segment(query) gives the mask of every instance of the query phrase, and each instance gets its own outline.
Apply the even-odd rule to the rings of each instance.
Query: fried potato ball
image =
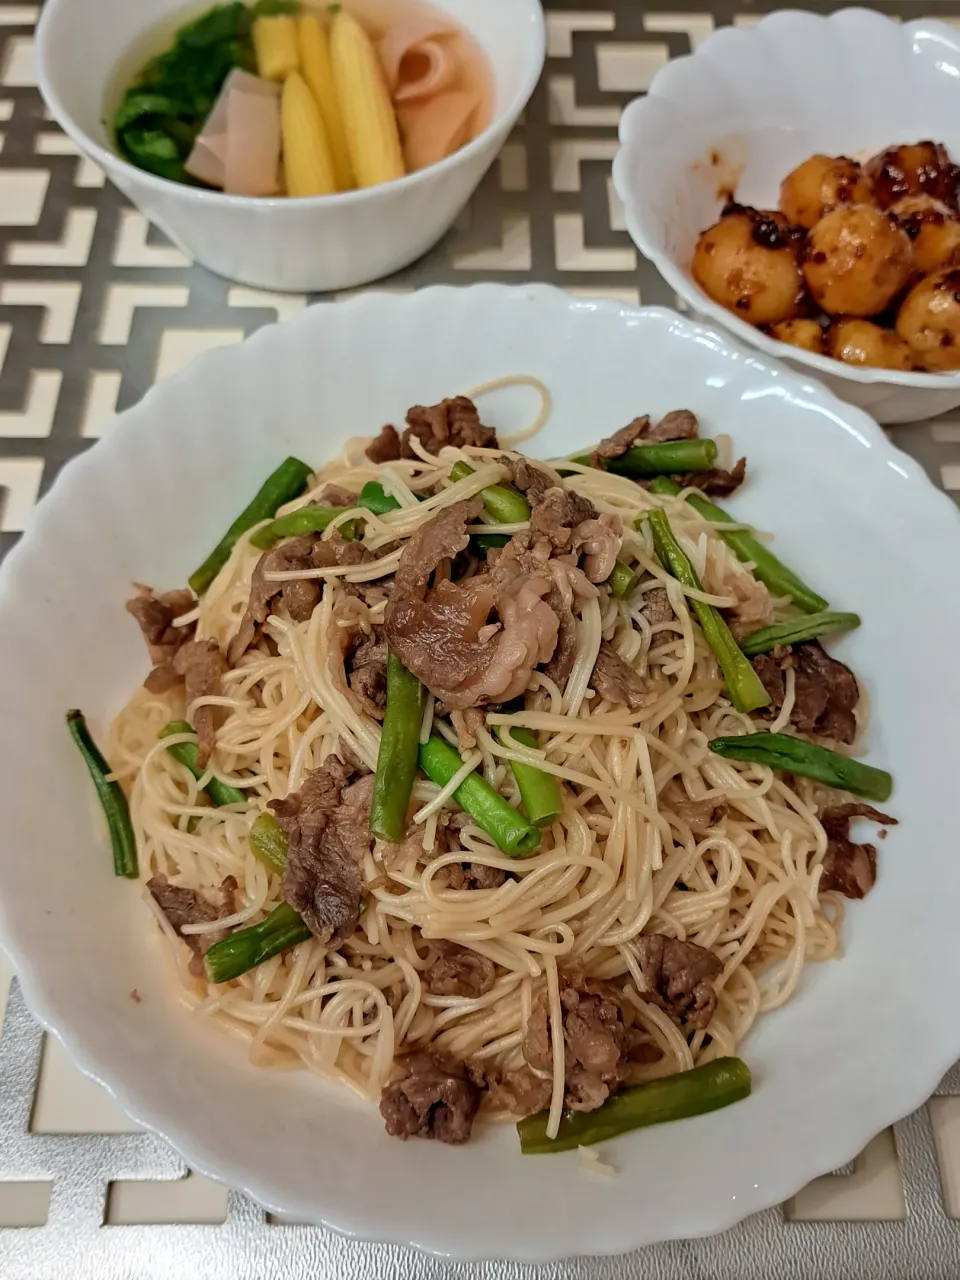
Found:
[[[925,278],[916,284],[901,304],[896,321],[896,331],[909,345],[916,365],[933,372],[960,369],[960,268],[948,267]]]
[[[857,162],[845,157],[831,157],[819,154],[811,157],[788,174],[781,185],[780,208],[789,221],[810,230],[830,208],[840,205],[869,204],[872,200],[872,185]]]
[[[928,274],[950,263],[960,246],[960,218],[943,203],[928,196],[910,196],[896,202],[890,210],[913,242],[914,260],[917,271],[924,275]]]
[[[876,203],[883,209],[890,209],[898,200],[911,195],[928,195],[953,208],[957,208],[957,169],[952,163],[946,150],[941,144],[929,140],[888,148],[872,158],[866,165],[866,172],[873,184]]]
[[[826,337],[826,349],[829,356],[848,364],[902,370],[912,370],[914,363],[911,350],[905,341],[896,334],[884,329],[870,321],[858,318],[841,318],[831,325]]]
[[[824,348],[823,329],[817,321],[810,319],[792,319],[773,325],[770,330],[771,336],[780,341],[817,354],[823,354]]]
[[[869,205],[841,206],[827,213],[809,232],[803,271],[807,286],[815,300],[828,314],[870,317],[883,311],[909,282],[913,269],[913,246],[905,231],[888,215]]]
[[[694,279],[710,298],[754,325],[774,324],[800,315],[803,308],[803,283],[795,245],[791,238],[783,215],[738,207],[722,216],[720,221],[701,234],[694,253],[691,271]]]

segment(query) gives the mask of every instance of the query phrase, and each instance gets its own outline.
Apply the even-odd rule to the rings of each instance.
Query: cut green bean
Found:
[[[531,512],[529,504],[524,496],[512,486],[501,484],[495,484],[486,487],[479,492],[486,510],[498,523],[522,523],[529,520]],[[474,469],[463,461],[455,463],[451,471],[451,479],[455,482],[461,481],[474,473]]]
[[[395,844],[403,840],[410,799],[416,774],[420,746],[419,739],[423,717],[424,689],[419,680],[407,670],[393,653],[389,653],[387,663],[387,701],[380,741],[371,807],[370,826],[375,836]]]
[[[770,652],[777,647],[802,643],[824,635],[856,629],[861,625],[861,618],[855,613],[822,611],[817,613],[803,615],[754,631],[741,642],[741,650],[750,658]]]
[[[633,569],[621,561],[617,561],[608,581],[613,596],[617,598],[623,598],[632,590],[637,580],[637,576]]]
[[[590,1111],[568,1111],[562,1117],[556,1139],[547,1138],[548,1112],[542,1112],[520,1121],[517,1126],[522,1154],[547,1154],[566,1151],[608,1140],[639,1128],[698,1116],[730,1105],[748,1097],[751,1091],[751,1074],[746,1064],[739,1058],[726,1056],[686,1071],[615,1092],[597,1109]]]
[[[248,798],[245,793],[220,780],[212,776],[203,789],[216,806],[248,803]],[[189,770],[197,780],[201,779],[207,771],[198,766],[199,747],[196,742],[171,744],[167,749],[171,755]],[[187,721],[175,721],[167,724],[158,734],[161,739],[176,735],[196,732]]]
[[[343,508],[331,508],[315,505],[307,505],[280,517],[258,530],[250,539],[251,545],[259,549],[269,549],[282,539],[322,532],[327,529],[334,519],[343,514]],[[356,534],[356,524],[351,520],[338,527],[343,540],[352,541]]]
[[[737,710],[747,713],[769,704],[770,698],[752,665],[739,648],[725,621],[714,606],[688,598],[688,605],[698,620],[705,638],[718,659],[732,701]],[[699,577],[677,541],[665,513],[656,509],[645,513],[636,522],[639,528],[645,521],[650,526],[657,554],[664,567],[684,586],[699,591],[703,590]]]
[[[647,477],[692,472],[707,472],[714,468],[717,457],[717,446],[713,439],[694,439],[654,443],[634,446],[617,458],[599,460],[599,468],[616,474],[631,477]],[[591,453],[574,457],[570,460],[582,466],[593,466]]]
[[[241,512],[213,551],[189,579],[190,586],[198,596],[205,592],[228,560],[238,539],[256,525],[275,516],[278,509],[304,492],[312,472],[306,464],[294,457],[289,457],[269,476],[248,506]]]
[[[268,870],[282,876],[286,867],[288,847],[288,838],[271,812],[263,812],[257,817],[250,829],[249,840],[252,853]]]
[[[709,745],[710,750],[725,759],[762,764],[777,771],[788,772],[813,779],[829,787],[852,793],[877,802],[887,801],[892,791],[894,781],[889,773],[852,758],[787,734],[777,733],[754,733],[746,735],[716,738]]]
[[[559,785],[556,777],[534,766],[516,761],[510,761],[510,767],[517,785],[526,814],[530,822],[539,828],[550,826],[563,812],[563,801]],[[507,727],[515,742],[531,750],[539,750],[539,745],[533,732],[525,728],[497,726],[495,735],[503,745],[509,747],[506,735]]]
[[[241,929],[209,948],[204,957],[204,963],[208,979],[214,983],[224,983],[235,979],[283,951],[308,940],[313,935],[300,916],[285,902],[277,907],[259,924]]]
[[[88,769],[107,822],[112,848],[115,874],[120,877],[137,878],[139,873],[136,843],[125,795],[119,783],[108,779],[110,767],[93,740],[81,711],[74,709],[67,712],[66,719],[68,729]]]
[[[502,852],[512,857],[526,857],[534,853],[541,844],[541,831],[515,810],[479,774],[471,773],[453,793],[453,797],[462,808],[471,815],[480,827],[489,834]],[[440,787],[446,786],[465,764],[458,752],[439,736],[433,735],[419,750],[420,766],[430,779]]]
[[[739,529],[727,531],[721,527],[716,530],[741,562],[754,564],[753,575],[766,586],[774,596],[788,596],[804,612],[811,613],[828,610],[828,602],[812,590],[771,552],[750,530]],[[735,523],[734,519],[724,510],[698,493],[687,494],[686,500],[705,520],[721,525]],[[662,476],[651,483],[650,491],[657,494],[675,496],[681,492],[681,487],[674,481]]]
[[[401,503],[394,497],[386,493],[381,484],[371,481],[364,485],[359,495],[357,505],[370,511],[374,514],[379,516],[401,509]]]

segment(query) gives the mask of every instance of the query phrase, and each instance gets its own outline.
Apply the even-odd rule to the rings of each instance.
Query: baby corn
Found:
[[[262,16],[253,23],[252,36],[258,74],[264,79],[281,82],[292,72],[298,70],[299,56],[296,19],[291,15]]]
[[[319,107],[300,73],[295,71],[285,79],[281,101],[281,126],[286,186],[289,197],[326,195],[337,191],[332,157]]]
[[[317,16],[303,13],[297,20],[301,72],[320,109],[332,155],[335,176],[338,190],[348,190],[356,186],[339,103],[333,79],[327,31]]]
[[[344,9],[333,18],[330,35],[330,52],[335,86],[345,128],[351,161],[358,186],[362,188],[381,184],[403,176],[405,170],[397,122],[385,80],[373,44],[361,25]]]

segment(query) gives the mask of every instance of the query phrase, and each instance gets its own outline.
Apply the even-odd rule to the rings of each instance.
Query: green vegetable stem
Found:
[[[424,690],[419,680],[408,671],[393,653],[389,653],[387,665],[387,700],[376,768],[370,820],[371,829],[378,838],[394,843],[402,841],[406,828],[406,818],[416,772],[420,747],[419,740],[423,716]]]
[[[529,520],[531,512],[529,504],[522,494],[512,486],[501,484],[496,484],[483,488],[480,494],[487,512],[499,523],[523,523]],[[451,471],[451,479],[456,483],[473,474],[475,470],[463,461],[455,463]]]
[[[248,803],[248,798],[244,792],[221,781],[215,777],[211,777],[204,789],[215,805],[219,806]],[[170,754],[190,771],[197,780],[201,779],[206,771],[198,766],[199,749],[196,742],[171,744],[167,749]],[[161,739],[176,735],[195,732],[193,728],[187,721],[175,721],[167,724],[158,734]]]
[[[288,838],[271,812],[263,812],[256,819],[250,829],[249,840],[252,853],[269,870],[282,876],[286,867],[288,847]]]
[[[208,979],[214,983],[223,983],[233,980],[281,952],[308,940],[311,936],[310,930],[296,911],[285,903],[277,907],[259,924],[241,929],[209,948],[204,957],[204,963]]]
[[[752,633],[741,642],[741,650],[750,658],[770,652],[777,647],[802,643],[824,635],[856,629],[861,625],[861,619],[854,613],[823,611],[792,618],[760,629]]]
[[[526,1118],[517,1124],[522,1154],[550,1154],[602,1142],[642,1127],[689,1118],[723,1108],[748,1097],[751,1091],[751,1076],[748,1066],[738,1057],[717,1059],[684,1072],[618,1091],[596,1110],[564,1113],[555,1140],[546,1135],[548,1113],[544,1112]]]
[[[633,588],[637,579],[636,572],[622,561],[617,561],[615,566],[608,580],[608,584],[614,597],[623,599]]]
[[[769,704],[770,699],[759,677],[738,646],[726,623],[716,608],[695,599],[688,599],[688,603],[699,623],[705,638],[718,659],[733,704],[740,712],[749,712]],[[656,509],[643,514],[636,522],[639,528],[646,521],[651,530],[657,555],[665,568],[687,588],[703,590],[698,575],[677,541],[663,510]]]
[[[721,737],[713,740],[708,746],[712,752],[728,760],[758,763],[781,772],[788,772],[813,779],[829,787],[852,793],[877,802],[887,801],[892,791],[893,779],[889,773],[852,758],[787,734],[779,733],[754,733],[741,736]]]
[[[357,505],[379,516],[400,509],[401,505],[397,499],[387,494],[380,483],[372,481],[365,484],[361,490]]]
[[[542,840],[540,830],[510,806],[504,798],[476,773],[471,773],[453,794],[455,800],[490,835],[502,852],[513,857],[526,857],[535,852]],[[439,786],[446,786],[463,766],[461,756],[443,739],[434,734],[419,750],[420,766],[430,779]]]
[[[517,785],[529,821],[539,828],[550,826],[563,812],[562,794],[556,777],[533,766],[517,761],[510,761],[510,767]],[[530,730],[510,725],[509,730],[516,742],[529,749],[538,750],[539,745],[535,736]],[[497,727],[496,734],[501,743],[509,748],[504,727]]]
[[[712,470],[717,460],[717,447],[715,441],[708,439],[694,439],[638,445],[630,448],[617,459],[599,459],[599,468],[613,473],[634,478],[692,472],[702,473]],[[575,456],[571,461],[583,466],[592,466],[592,454]]]
[[[754,562],[754,575],[765,584],[774,596],[789,596],[800,610],[809,613],[827,610],[828,602],[813,591],[772,553],[748,530],[726,530],[721,527],[716,530],[742,563]],[[720,507],[698,494],[689,494],[686,500],[704,519],[719,525],[735,523],[733,518]],[[664,476],[653,481],[650,486],[650,491],[657,494],[675,496],[681,492],[680,486]]]
[[[136,879],[139,873],[136,843],[125,796],[118,782],[107,780],[110,768],[90,734],[82,711],[74,709],[67,712],[66,719],[68,730],[88,769],[107,822],[112,848],[115,874],[121,877]]]
[[[334,519],[343,514],[343,509],[331,508],[309,504],[274,520],[257,531],[250,539],[251,545],[260,549],[269,549],[282,539],[322,532],[327,529]],[[339,527],[340,536],[347,541],[352,541],[356,535],[356,524],[351,519]]]
[[[238,539],[252,527],[275,516],[279,507],[299,496],[305,489],[312,473],[308,465],[293,457],[288,457],[267,479],[249,505],[243,510],[205,561],[189,578],[189,584],[198,596],[203,594],[226,563]]]

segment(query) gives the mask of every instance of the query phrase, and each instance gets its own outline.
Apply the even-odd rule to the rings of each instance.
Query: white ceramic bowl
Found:
[[[450,15],[473,35],[490,59],[496,82],[494,121],[483,134],[443,162],[384,186],[319,198],[252,199],[175,184],[137,169],[116,153],[103,119],[116,99],[118,66],[125,63],[135,73],[130,54],[159,23],[172,29],[204,7],[196,2],[185,9],[183,0],[47,0],[37,31],[38,76],[42,94],[59,124],[136,206],[191,258],[219,274],[258,288],[312,292],[349,288],[397,271],[430,249],[452,225],[497,154],[536,86],[545,57],[545,26],[540,0],[430,0],[434,7]]]
[[[865,157],[891,144],[929,138],[945,143],[953,159],[960,162],[960,33],[942,22],[923,20],[901,24],[865,9],[844,9],[826,18],[796,11],[775,12],[748,29],[724,28],[707,37],[694,54],[669,63],[655,76],[647,96],[630,104],[622,117],[614,177],[633,240],[695,313],[733,332],[739,340],[815,375],[840,397],[867,410],[882,423],[916,422],[960,405],[960,374],[923,374],[854,367],[773,340],[708,298],[688,274],[697,236],[717,219],[730,183],[743,203],[769,208],[777,206],[780,182],[792,168],[816,152]]]
[[[960,594],[943,586],[960,580],[960,521],[956,509],[865,415],[676,313],[577,300],[545,287],[481,287],[359,299],[305,310],[297,319],[200,359],[123,415],[101,442],[66,468],[0,572],[0,932],[31,1005],[84,1069],[108,1084],[126,1110],[173,1141],[193,1167],[248,1191],[261,1202],[363,1237],[416,1245],[457,1258],[506,1257],[533,1262],[564,1255],[620,1252],[655,1240],[714,1232],[791,1195],[810,1179],[853,1158],[874,1133],[920,1104],[960,1053],[955,984],[960,965],[960,861],[952,842],[960,746],[950,715],[960,704]],[[711,434],[729,430],[750,461],[750,481],[730,508],[776,533],[777,552],[835,604],[860,612],[864,625],[837,646],[865,683],[873,711],[868,759],[896,775],[890,809],[902,822],[880,847],[878,884],[864,902],[848,904],[841,961],[808,966],[794,1000],[761,1020],[742,1048],[756,1082],[750,1100],[711,1115],[626,1136],[602,1148],[620,1176],[610,1179],[580,1172],[576,1154],[522,1159],[512,1127],[488,1130],[464,1148],[388,1139],[376,1109],[303,1073],[273,1073],[248,1066],[241,1045],[182,1007],[163,943],[135,886],[116,879],[88,777],[65,731],[64,709],[80,705],[98,735],[146,672],[146,654],[123,605],[132,579],[167,587],[181,583],[278,459],[291,451],[319,464],[351,434],[369,433],[417,402],[432,402],[499,375],[525,371],[545,379],[554,393],[554,415],[528,449],[541,457],[567,453],[639,414],[689,405]],[[484,418],[503,431],[529,423],[536,398],[522,388],[483,401]]]

